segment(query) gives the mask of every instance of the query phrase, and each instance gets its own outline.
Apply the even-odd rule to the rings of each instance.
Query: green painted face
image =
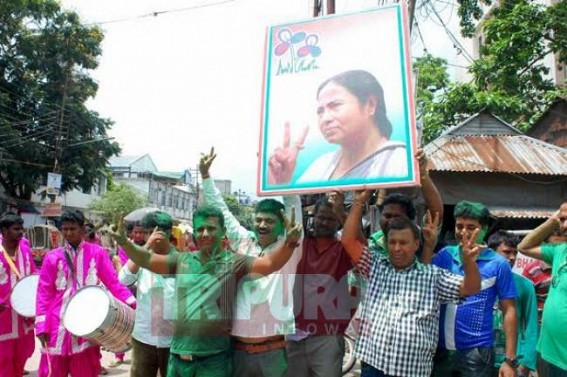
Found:
[[[196,217],[194,220],[194,233],[198,247],[201,251],[210,252],[221,248],[223,238],[225,237],[225,229],[220,226],[219,219],[216,217]]]

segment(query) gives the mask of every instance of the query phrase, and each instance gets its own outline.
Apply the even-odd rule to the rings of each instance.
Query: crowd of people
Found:
[[[62,321],[67,302],[84,286],[101,285],[114,297],[136,311],[132,337],[131,376],[317,376],[341,376],[345,349],[344,334],[349,324],[358,326],[355,350],[363,376],[427,377],[433,376],[496,377],[528,376],[537,370],[540,376],[567,377],[567,203],[565,199],[556,213],[521,240],[504,229],[488,233],[491,216],[484,204],[463,200],[454,207],[456,245],[438,245],[444,202],[427,172],[425,155],[418,153],[421,175],[421,191],[428,211],[419,222],[413,201],[403,193],[389,193],[380,204],[380,231],[367,235],[361,221],[369,206],[370,190],[355,191],[347,207],[341,191],[322,196],[314,207],[312,223],[304,219],[299,195],[284,195],[283,202],[263,198],[256,204],[252,229],[245,229],[227,207],[209,172],[216,156],[213,151],[202,156],[199,167],[203,181],[204,203],[193,213],[194,252],[179,251],[171,241],[173,216],[160,211],[147,214],[140,223],[119,224],[110,231],[118,246],[114,258],[85,227],[85,216],[77,209],[62,213],[61,223],[64,245],[47,253],[40,270],[36,272],[20,215],[5,213],[0,219],[2,253],[0,257],[0,375],[20,377],[35,347],[34,334],[41,342],[41,358],[38,377],[97,376],[102,372],[100,344],[71,334]],[[22,277],[39,272],[35,320],[17,314],[10,305],[10,291]],[[512,273],[518,251],[537,260],[520,274]]]

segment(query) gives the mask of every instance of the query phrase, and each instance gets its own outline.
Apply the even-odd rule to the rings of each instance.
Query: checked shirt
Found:
[[[425,265],[417,261],[406,269],[397,271],[386,257],[379,255],[372,256],[366,246],[357,267],[368,280],[368,288],[362,312],[361,326],[356,345],[355,354],[361,360],[388,375],[403,377],[428,377],[432,369],[432,359],[436,349],[438,340],[440,304],[450,302],[458,302],[462,277],[431,265]]]

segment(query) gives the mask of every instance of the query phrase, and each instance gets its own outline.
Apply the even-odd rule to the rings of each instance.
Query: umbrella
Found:
[[[132,222],[141,221],[145,215],[146,215],[153,212],[159,211],[161,209],[154,207],[145,207],[134,210],[127,215],[123,219],[128,222]]]

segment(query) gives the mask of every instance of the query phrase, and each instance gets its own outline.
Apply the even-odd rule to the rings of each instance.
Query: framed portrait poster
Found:
[[[404,5],[397,4],[344,15],[335,15],[268,27],[266,41],[257,191],[259,196],[368,188],[412,186],[419,182],[419,169],[414,157],[417,146],[417,137],[406,9]]]

